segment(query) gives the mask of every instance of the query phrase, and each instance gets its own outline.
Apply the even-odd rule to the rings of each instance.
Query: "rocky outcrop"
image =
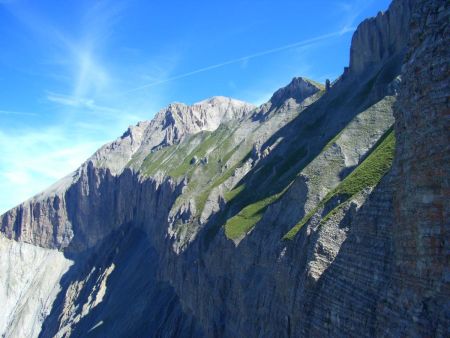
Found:
[[[297,103],[301,103],[303,101],[307,98],[316,93],[321,89],[322,85],[314,83],[310,80],[300,77],[294,77],[288,85],[276,91],[271,98],[270,101],[274,106],[278,106],[284,103],[290,99],[294,99]]]
[[[325,91],[310,81],[298,77],[274,94],[271,101],[254,110],[250,105],[219,97],[190,106],[176,103],[159,112],[154,120],[133,126],[119,139],[101,149],[75,173],[46,192],[2,216],[1,231],[8,239],[0,238],[0,254],[9,263],[0,265],[0,286],[7,288],[0,301],[6,305],[7,320],[0,321],[0,330],[12,336],[112,336],[212,337],[375,336],[448,336],[449,324],[448,218],[449,108],[448,34],[449,5],[443,1],[395,0],[388,11],[363,23],[353,37],[350,81],[345,77]],[[392,127],[395,106],[396,160],[387,175],[370,160],[389,138],[394,149]],[[410,17],[413,22],[402,83],[398,75],[406,45]],[[228,237],[226,227],[233,227],[237,237]],[[11,278],[16,263],[19,278]],[[294,236],[285,235],[300,224]],[[366,184],[375,174],[380,180]],[[375,170],[363,171],[373,164]]]
[[[68,246],[73,236],[72,226],[68,218],[68,214],[65,196],[67,189],[79,178],[78,174],[81,170],[63,179],[54,186],[4,214],[1,218],[1,231],[7,238],[48,248],[58,248]]]
[[[380,12],[376,17],[364,20],[358,27],[353,36],[350,51],[350,61],[349,70],[350,74],[357,76],[363,72],[367,72],[378,67],[389,59],[397,54],[402,55],[406,50],[409,31],[409,24],[414,0],[392,1],[392,3],[386,12]]]
[[[180,142],[188,135],[192,135],[202,131],[212,131],[218,128],[220,124],[235,119],[239,119],[255,108],[253,105],[234,99],[218,96],[194,104],[190,106],[180,103],[173,103],[158,112],[151,121],[144,121],[129,129],[117,140],[104,146],[93,155],[90,159],[96,167],[108,168],[114,174],[120,174],[127,165],[138,169],[148,153]]]

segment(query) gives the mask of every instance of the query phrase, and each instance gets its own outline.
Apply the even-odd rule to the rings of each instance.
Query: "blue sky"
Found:
[[[0,0],[0,150],[0,213],[32,196],[75,169],[101,145],[121,135],[128,125],[151,118],[157,110],[174,101],[190,104],[215,95],[229,96],[258,104],[265,102],[275,90],[286,84],[295,76],[305,76],[320,81],[337,78],[348,63],[351,34],[361,20],[387,8],[390,1],[380,0],[302,0],[156,1],[133,0],[127,1],[45,1]]]

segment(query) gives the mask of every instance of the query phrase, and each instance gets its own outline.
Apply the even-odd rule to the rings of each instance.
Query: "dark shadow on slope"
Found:
[[[94,248],[79,254],[68,257],[75,262],[61,280],[61,290],[55,301],[51,312],[43,324],[40,337],[52,337],[58,332],[65,303],[66,294],[72,290],[74,298],[72,311],[74,316],[80,316],[71,329],[70,337],[201,337],[203,334],[193,318],[182,311],[178,297],[170,285],[156,280],[159,258],[154,248],[150,247],[150,242],[146,234],[131,224],[127,224],[115,231]],[[88,311],[86,304],[91,304]],[[80,289],[74,289],[78,285]]]
[[[353,118],[389,94],[393,94],[396,88],[390,88],[389,84],[398,76],[403,55],[401,53],[392,57],[381,67],[362,78],[346,78],[339,81],[317,101],[303,111],[292,121],[280,129],[263,144],[261,151],[273,147],[268,156],[260,161],[242,179],[237,186],[243,185],[244,189],[206,224],[207,232],[204,239],[207,243],[211,241],[226,221],[240,212],[244,207],[279,193],[283,191],[307,165],[321,153],[326,145],[349,124]]]
[[[136,225],[128,224],[113,232],[92,249],[85,251],[77,246],[68,257],[75,262],[61,281],[61,290],[53,305],[52,311],[43,324],[41,337],[52,337],[59,329],[66,294],[74,281],[85,281],[85,285],[77,294],[75,304],[74,315],[80,315],[101,275],[114,264],[114,269],[106,281],[106,290],[102,300],[82,317],[72,329],[72,337],[122,337],[126,336],[139,337],[163,337],[202,336],[202,332],[193,318],[182,311],[178,297],[168,283],[159,282],[156,278],[159,258],[147,237]],[[208,235],[211,229],[219,230],[223,220],[233,216],[244,206],[281,190],[294,179],[298,172],[319,154],[327,143],[357,114],[378,100],[369,97],[374,93],[374,86],[377,80],[368,79],[362,87],[355,81],[349,81],[338,84],[318,101],[304,111],[293,121],[278,131],[263,145],[263,150],[281,139],[279,145],[273,149],[269,156],[257,164],[242,180],[239,184],[245,184],[246,189],[222,212],[216,215],[200,233],[197,237],[196,242]],[[112,188],[100,192],[103,208],[100,217],[111,212],[111,206],[116,206],[118,196],[113,193],[117,188],[115,178],[108,178],[107,184]],[[227,285],[232,285],[224,277],[223,286],[218,291],[226,297]],[[82,233],[76,233],[76,243],[85,242]],[[193,242],[183,255],[189,255],[196,246]],[[217,333],[224,332],[218,321]],[[129,200],[130,204],[139,206],[138,202]],[[99,295],[96,288],[93,295],[94,299]],[[73,213],[79,212],[78,208],[74,206]],[[361,90],[354,92],[353,85]],[[92,210],[98,210],[94,204]],[[108,224],[108,217],[103,225]],[[112,219],[118,219],[112,214]]]
[[[393,176],[392,171],[386,175],[357,212],[348,211],[344,217],[336,226],[348,228],[347,238],[343,242],[337,255],[315,283],[310,285],[302,306],[309,309],[302,324],[305,334],[313,336],[322,335],[335,336],[338,332],[345,336],[351,335],[368,336],[376,336],[376,309],[387,283],[387,279],[390,274],[393,254],[391,244],[391,237],[390,233],[393,221]],[[379,210],[378,214],[372,211]]]

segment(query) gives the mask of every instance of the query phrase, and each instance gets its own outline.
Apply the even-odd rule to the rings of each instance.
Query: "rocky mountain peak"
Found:
[[[198,132],[203,130],[212,131],[216,129],[222,123],[234,119],[240,118],[256,107],[254,105],[238,100],[227,97],[220,96],[216,96],[196,103],[190,106],[182,103],[172,103],[166,108],[161,110],[155,119],[160,119],[164,128],[178,124],[190,132]]]
[[[291,98],[300,103],[308,97],[314,94],[323,89],[323,85],[303,77],[294,77],[290,83],[286,86],[280,89],[275,92],[270,100],[273,105],[278,106],[287,100]]]
[[[151,121],[144,121],[140,122],[135,126],[130,126],[126,132],[118,139],[104,146],[100,149],[89,159],[98,167],[104,167],[110,169],[112,173],[117,174],[121,173],[133,156],[138,153],[143,154],[147,154],[152,151],[180,142],[187,135],[191,135],[203,131],[213,131],[218,128],[220,124],[235,119],[239,119],[255,108],[254,105],[238,100],[221,96],[216,96],[199,102],[189,106],[183,103],[175,102],[160,110]],[[138,163],[144,159],[139,157]]]

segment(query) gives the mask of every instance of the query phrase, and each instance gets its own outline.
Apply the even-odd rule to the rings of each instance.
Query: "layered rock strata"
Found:
[[[352,40],[350,70],[327,90],[313,82],[299,77],[275,93],[269,102],[257,108],[231,99],[214,98],[189,107],[177,103],[158,113],[153,121],[139,123],[114,142],[102,148],[75,173],[46,192],[1,216],[0,254],[9,262],[0,266],[1,303],[6,305],[0,326],[4,336],[139,336],[184,337],[403,336],[448,336],[450,324],[448,253],[449,204],[448,167],[450,157],[449,138],[449,4],[444,1],[394,0],[388,11],[360,24]],[[381,173],[377,162],[392,146],[394,116],[395,158],[392,169]],[[372,175],[381,176],[374,183]]]

